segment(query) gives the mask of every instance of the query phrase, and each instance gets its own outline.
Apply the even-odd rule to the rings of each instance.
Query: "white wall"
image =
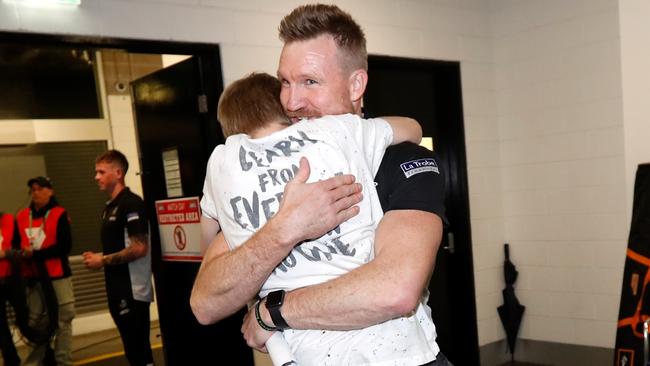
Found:
[[[505,220],[505,239],[512,244],[512,256],[520,272],[517,288],[520,299],[527,307],[520,336],[529,339],[606,347],[614,347],[617,316],[628,227],[624,170],[624,145],[618,5],[616,0],[564,1],[494,1],[493,21],[503,201]]]
[[[111,135],[113,143],[111,147],[120,151],[125,154],[129,162],[129,169],[125,178],[125,182],[133,192],[141,196],[143,195],[142,184],[139,174],[140,170],[136,132],[131,97],[128,95],[109,95],[107,98],[107,109],[110,117]]]
[[[2,120],[3,129],[0,130],[0,144],[12,145],[52,142],[68,142],[77,141],[100,140],[106,139],[109,134],[109,121],[106,119],[73,119],[69,120],[57,119],[50,119],[46,120]]]
[[[162,57],[162,68],[166,68],[175,64],[183,61],[191,57],[192,56],[184,55],[163,54]]]
[[[620,26],[622,69],[624,127],[625,151],[625,174],[627,190],[627,213],[632,211],[634,181],[637,165],[650,162],[650,111],[647,106],[650,95],[650,73],[648,69],[650,62],[650,48],[643,46],[650,42],[650,2],[642,0],[623,0],[618,3],[621,22]]]

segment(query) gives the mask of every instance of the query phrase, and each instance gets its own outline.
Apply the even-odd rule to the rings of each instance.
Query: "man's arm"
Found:
[[[338,278],[328,282],[295,290],[286,294],[281,313],[291,328],[298,329],[348,330],[364,328],[394,318],[404,316],[415,310],[427,285],[434,268],[437,253],[441,240],[443,227],[441,218],[433,213],[415,210],[396,210],[387,212],[380,222],[376,232],[375,246],[376,256],[372,261]],[[249,313],[242,328],[246,340],[251,347],[261,350],[270,334],[257,325],[255,317]],[[261,305],[260,312],[265,323],[273,324],[271,317],[265,307]]]
[[[129,244],[119,251],[111,254],[103,255],[101,253],[83,252],[84,263],[88,268],[97,269],[106,266],[125,264],[146,256],[149,252],[149,243],[148,236],[149,230],[148,221],[146,217],[144,202],[139,199],[131,200],[122,207],[120,209],[125,218],[125,227],[129,240]]]
[[[21,250],[21,236],[19,232],[19,228],[17,220],[14,220],[14,224],[13,235],[11,243],[11,249],[3,251],[1,256],[0,254],[0,258],[10,258],[18,256],[21,257],[26,257],[25,252]],[[27,253],[28,256],[32,253]]]
[[[230,315],[242,307],[259,292],[262,285],[275,268],[289,253],[293,247],[301,241],[321,236],[344,221],[358,214],[359,207],[355,206],[361,199],[361,185],[354,183],[354,176],[344,175],[313,183],[306,183],[310,171],[308,161],[303,158],[295,178],[287,184],[278,212],[255,234],[243,244],[233,251],[228,251],[225,242],[209,247],[194,285],[190,302],[194,313],[200,323],[205,324],[213,323]]]
[[[137,234],[139,235],[129,236],[130,244],[129,246],[115,253],[103,256],[104,265],[117,265],[132,262],[147,255],[149,249],[148,236],[144,234]]]
[[[202,324],[211,324],[232,314],[243,307],[248,301],[256,296],[264,282],[278,263],[288,254],[277,235],[273,234],[273,224],[270,220],[265,226],[241,246],[230,252],[222,232],[213,240],[206,252],[192,289],[190,304],[196,319]]]
[[[376,256],[371,262],[329,282],[296,290],[287,294],[282,309],[282,314],[292,328],[301,329],[316,329],[347,330],[367,327],[389,319],[406,315],[416,308],[433,270],[442,235],[442,220],[436,215],[425,211],[409,210],[388,211],[377,228],[375,246]],[[270,316],[264,320],[271,320]]]
[[[107,255],[102,255],[101,253],[85,252],[83,253],[84,263],[89,269],[99,269],[105,266],[116,265],[132,262],[147,255],[149,250],[148,237],[146,234],[138,234],[129,236],[130,244],[129,246],[115,253]]]

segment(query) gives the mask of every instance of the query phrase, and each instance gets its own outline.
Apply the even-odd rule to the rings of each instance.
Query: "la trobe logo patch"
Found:
[[[439,174],[439,169],[436,161],[432,158],[424,158],[410,161],[400,164],[400,166],[406,178],[409,178],[414,175],[427,172],[433,172]]]

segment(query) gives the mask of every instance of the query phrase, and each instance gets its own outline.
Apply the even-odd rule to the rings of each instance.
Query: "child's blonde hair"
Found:
[[[217,115],[225,137],[239,133],[250,134],[259,128],[263,127],[269,122],[281,119],[286,119],[286,115],[280,101],[281,82],[276,78],[266,73],[253,73],[234,82],[227,87],[222,94],[219,101]]]

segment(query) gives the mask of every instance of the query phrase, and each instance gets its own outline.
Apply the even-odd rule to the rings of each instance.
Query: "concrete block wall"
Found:
[[[520,336],[527,339],[613,348],[629,220],[626,205],[621,71],[618,2],[613,0],[581,1],[505,1],[494,1],[492,12],[500,151],[501,156],[504,221],[504,238],[512,244],[512,256],[520,272],[517,288],[520,300],[527,308]]]

